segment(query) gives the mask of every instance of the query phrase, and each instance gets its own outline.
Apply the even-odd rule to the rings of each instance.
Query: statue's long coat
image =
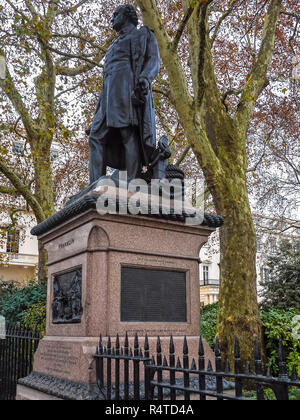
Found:
[[[151,84],[157,75],[160,69],[160,57],[156,39],[154,33],[146,27],[138,29],[134,27],[125,34],[121,34],[111,46],[106,54],[104,68],[104,79],[103,88],[100,95],[95,117],[91,129],[94,137],[97,136],[100,141],[105,141],[107,146],[106,151],[106,157],[107,165],[113,168],[120,169],[125,169],[125,162],[121,144],[119,131],[113,129],[132,126],[139,126],[137,110],[132,101],[132,97],[139,77],[145,77]],[[143,110],[143,141],[146,150],[150,153],[155,148],[156,144],[155,112],[152,93],[150,88]]]

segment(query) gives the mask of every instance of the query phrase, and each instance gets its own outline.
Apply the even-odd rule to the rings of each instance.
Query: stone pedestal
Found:
[[[48,266],[49,270],[46,335],[40,343],[35,357],[34,372],[27,378],[20,381],[17,399],[40,399],[43,392],[54,398],[87,399],[95,383],[94,356],[100,333],[104,339],[109,336],[114,337],[118,334],[122,337],[127,332],[132,343],[135,332],[142,338],[147,331],[149,338],[151,354],[155,354],[155,347],[157,335],[161,337],[164,354],[168,354],[169,336],[173,334],[177,355],[182,355],[183,336],[187,336],[191,358],[197,356],[200,327],[199,252],[215,228],[204,226],[187,226],[182,222],[144,216],[108,214],[101,217],[92,205],[81,207],[79,212],[62,218],[57,217],[38,231],[39,238],[46,247],[49,257]],[[161,271],[171,273],[184,273],[186,309],[185,319],[175,322],[154,322],[128,321],[121,319],[122,283],[122,270],[125,268]],[[55,296],[55,282],[58,277],[77,270],[81,271],[81,299],[82,313],[79,318],[63,323],[54,323],[53,300]],[[212,359],[211,350],[205,345],[206,354]],[[78,301],[72,300],[70,307],[74,304],[78,308]],[[170,288],[169,293],[175,292]]]

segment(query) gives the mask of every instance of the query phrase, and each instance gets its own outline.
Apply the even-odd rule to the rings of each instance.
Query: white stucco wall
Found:
[[[19,253],[16,255],[7,254],[6,250],[7,243],[5,229],[10,223],[10,219],[6,213],[2,212],[0,215],[0,224],[1,228],[4,232],[3,239],[0,243],[1,260],[0,269],[0,278],[5,281],[14,281],[24,283],[34,279],[36,275],[36,267],[38,260],[38,242],[36,237],[31,235],[30,231],[36,223],[35,218],[30,214],[22,214],[18,219],[16,230],[19,230],[20,234]]]

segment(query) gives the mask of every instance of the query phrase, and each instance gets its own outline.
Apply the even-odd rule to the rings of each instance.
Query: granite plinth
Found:
[[[114,337],[118,334],[124,337],[127,331],[132,348],[135,332],[139,334],[142,349],[144,334],[148,334],[151,355],[155,355],[157,335],[161,337],[163,354],[167,356],[169,348],[169,336],[173,335],[177,355],[182,357],[183,339],[187,336],[191,360],[198,357],[198,350],[200,330],[199,257],[200,248],[207,242],[209,235],[216,229],[206,226],[189,226],[180,221],[125,214],[112,214],[100,215],[93,207],[40,234],[38,238],[44,245],[48,252],[49,279],[48,284],[46,336],[41,341],[35,356],[33,375],[45,375],[74,383],[86,387],[93,387],[96,381],[94,356],[99,340],[99,335]],[[121,321],[120,307],[121,301],[121,273],[123,267],[186,273],[186,322],[161,322]],[[52,306],[54,296],[54,280],[56,276],[78,269],[82,271],[82,314],[80,323],[72,324],[54,324]],[[205,345],[206,358],[213,362],[213,354],[209,346]],[[23,388],[29,386],[25,380],[22,384],[22,395],[27,395]],[[29,385],[34,388],[34,379]]]

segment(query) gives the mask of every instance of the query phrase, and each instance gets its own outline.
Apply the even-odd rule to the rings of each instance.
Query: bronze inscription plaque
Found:
[[[121,270],[121,322],[187,322],[186,284],[186,273],[170,271],[130,268],[124,267]]]

